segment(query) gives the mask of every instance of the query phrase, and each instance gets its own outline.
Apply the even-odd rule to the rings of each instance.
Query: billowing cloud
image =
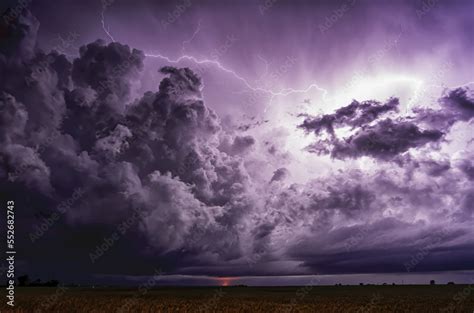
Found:
[[[472,269],[472,183],[473,179],[472,152],[469,147],[452,157],[447,146],[452,144],[456,125],[469,125],[473,116],[473,101],[467,88],[452,90],[440,99],[439,108],[425,108],[401,115],[398,100],[353,102],[328,114],[313,117],[306,115],[300,127],[316,140],[308,149],[324,156],[309,155],[311,162],[331,165],[301,182],[294,182],[292,162],[300,152],[281,144],[282,131],[269,120],[241,128],[229,127],[203,99],[203,78],[191,68],[163,67],[156,72],[162,77],[155,89],[139,95],[137,90],[143,81],[144,53],[118,42],[108,44],[100,40],[82,46],[73,60],[57,52],[46,53],[38,48],[35,36],[38,28],[33,17],[26,13],[11,26],[12,44],[0,54],[0,187],[18,198],[18,206],[26,207],[16,221],[23,228],[19,240],[25,249],[24,268],[39,271],[53,267],[65,272],[70,269],[61,264],[73,264],[83,273],[142,274],[153,264],[162,264],[169,273],[224,275],[266,274],[270,275],[383,271],[400,271],[419,247],[430,245],[432,253],[425,264],[411,265],[411,270]],[[102,240],[121,227],[128,220],[127,233],[99,260],[92,265],[88,255]],[[30,235],[57,212],[61,217],[34,243]],[[74,251],[58,256],[65,242],[73,243]],[[439,241],[430,242],[432,232],[439,233]],[[448,257],[450,250],[462,260],[458,261]],[[324,154],[344,161],[332,163]],[[79,187],[82,191],[80,197],[73,196]],[[264,125],[267,134],[256,130]],[[362,160],[360,167],[353,165]]]
[[[460,88],[451,91],[445,96],[440,99],[440,110],[420,108],[414,110],[414,115],[388,116],[382,117],[385,113],[396,112],[399,104],[397,99],[389,99],[385,105],[373,100],[361,103],[354,101],[349,105],[338,109],[335,113],[314,117],[307,117],[299,127],[308,132],[313,132],[319,139],[308,147],[309,151],[321,154],[329,154],[334,158],[357,158],[363,156],[368,156],[378,159],[389,160],[408,151],[409,149],[422,147],[429,143],[438,143],[457,121],[469,121],[473,116],[474,101],[469,95],[470,90]],[[339,133],[344,131],[349,127],[349,135],[344,136]]]
[[[347,106],[337,109],[335,113],[322,115],[317,117],[307,117],[300,127],[308,131],[313,131],[317,136],[324,130],[331,135],[334,135],[334,128],[347,126],[353,128],[361,127],[377,119],[381,115],[388,112],[398,110],[399,103],[397,99],[390,99],[387,103],[383,104],[376,101],[367,101],[360,103],[355,100]]]
[[[332,156],[341,158],[348,157],[357,157],[365,155],[383,159],[389,158],[404,152],[411,148],[422,146],[430,142],[436,142],[442,138],[443,133],[436,130],[421,130],[415,124],[408,122],[397,122],[390,119],[385,119],[372,126],[367,126],[348,138],[335,142],[334,147],[331,152]]]

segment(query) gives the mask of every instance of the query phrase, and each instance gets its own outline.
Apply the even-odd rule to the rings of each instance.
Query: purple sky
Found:
[[[22,6],[14,1],[4,4],[0,37],[0,187],[17,202],[18,249],[21,253],[20,270],[34,275],[74,281],[133,282],[154,273],[159,268],[167,273],[166,282],[189,284],[223,283],[213,277],[228,277],[232,283],[265,284],[302,284],[313,275],[321,275],[321,283],[396,282],[427,283],[431,277],[444,281],[470,282],[474,275],[474,234],[473,93],[474,3],[470,1],[265,1],[112,1],[32,3],[17,19],[15,12]]]

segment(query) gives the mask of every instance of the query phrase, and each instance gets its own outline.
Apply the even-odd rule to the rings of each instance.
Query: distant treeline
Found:
[[[27,275],[22,275],[17,278],[18,282],[18,286],[40,287],[55,287],[59,285],[59,281],[57,280],[51,280],[43,282],[39,279],[33,280],[35,281],[30,281],[29,276]]]

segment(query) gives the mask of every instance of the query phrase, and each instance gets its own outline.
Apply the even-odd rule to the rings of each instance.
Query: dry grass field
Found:
[[[474,312],[474,285],[400,286],[339,286],[273,287],[247,287],[157,288],[140,292],[135,289],[102,288],[88,289],[67,287],[63,289],[53,288],[16,288],[16,305],[14,309],[7,307],[4,300],[0,306],[0,312],[60,312],[64,313],[83,312],[227,312],[335,312],[427,312]]]

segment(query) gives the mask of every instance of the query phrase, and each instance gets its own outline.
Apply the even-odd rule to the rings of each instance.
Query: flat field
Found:
[[[7,306],[5,297],[0,306],[0,312],[60,312],[64,313],[83,312],[231,312],[343,312],[456,312],[474,313],[474,285],[445,285],[423,286],[419,285],[391,286],[368,285],[370,286],[317,286],[281,287],[164,287],[147,290],[143,289],[99,288],[89,289],[73,287],[54,288],[16,287],[15,305],[13,309]]]

